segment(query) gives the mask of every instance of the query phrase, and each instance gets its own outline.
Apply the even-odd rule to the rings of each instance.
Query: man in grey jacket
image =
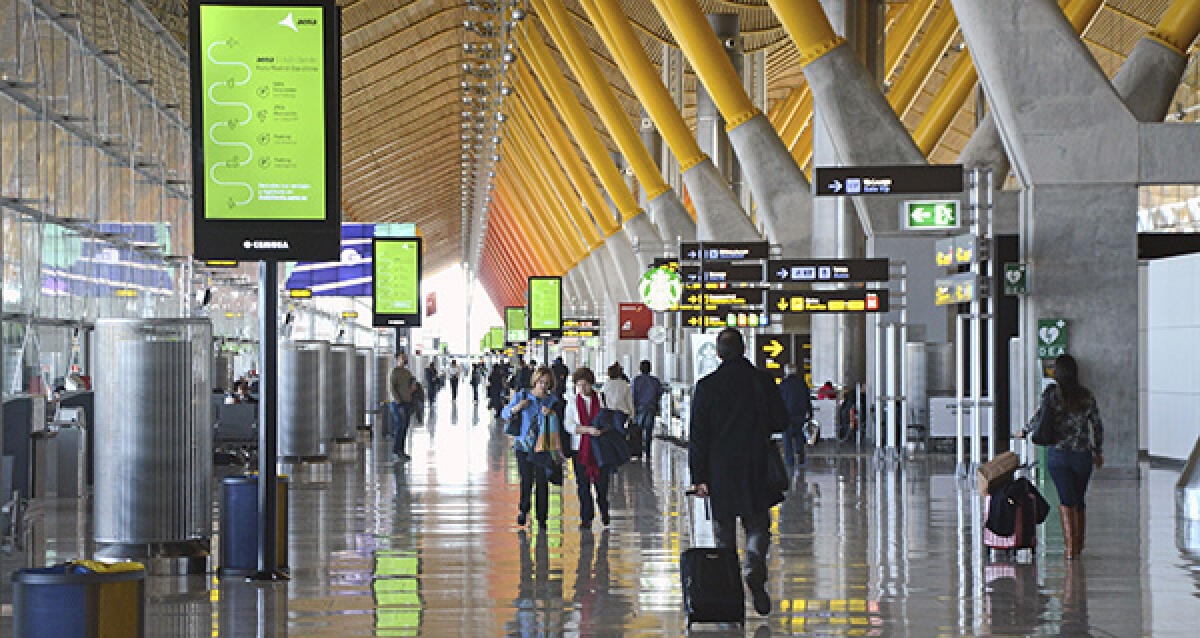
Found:
[[[404,450],[406,443],[409,420],[412,409],[412,395],[413,375],[407,368],[407,355],[403,352],[396,354],[396,366],[390,372],[388,376],[388,387],[391,400],[392,419],[394,427],[393,455],[395,459],[407,461],[411,458]]]

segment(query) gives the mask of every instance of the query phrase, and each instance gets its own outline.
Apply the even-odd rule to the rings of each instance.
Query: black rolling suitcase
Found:
[[[708,497],[698,497],[688,494],[691,500],[692,547],[681,554],[680,567],[684,607],[689,631],[693,623],[737,623],[745,625],[745,600],[736,548],[719,548],[715,546],[715,531],[706,539],[700,525],[713,529],[714,525]]]

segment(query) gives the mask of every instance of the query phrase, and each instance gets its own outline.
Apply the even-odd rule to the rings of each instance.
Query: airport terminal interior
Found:
[[[0,636],[1115,636],[1197,636],[1200,590],[1200,0],[0,0]]]

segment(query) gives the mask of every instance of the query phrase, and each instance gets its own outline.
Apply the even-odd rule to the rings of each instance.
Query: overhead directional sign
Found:
[[[817,190],[815,194],[819,196],[854,196],[958,193],[964,190],[964,174],[962,165],[896,165],[892,166],[828,167],[816,167],[813,180]]]
[[[728,327],[761,328],[769,325],[769,315],[765,313],[745,311],[735,312],[707,311],[689,311],[680,312],[680,320],[686,326],[692,328],[724,328]]]
[[[889,297],[887,290],[875,290],[850,290],[786,291],[769,291],[767,307],[770,312],[792,314],[823,313],[852,313],[887,312]]]
[[[852,283],[885,282],[889,279],[889,263],[887,258],[874,258],[870,259],[828,259],[822,260],[800,259],[773,259],[768,261],[767,270],[767,281],[773,283]]]
[[[712,310],[719,306],[762,306],[764,302],[764,291],[760,289],[725,289],[720,292],[690,292],[685,294],[679,307],[685,310],[702,303]]]
[[[662,267],[672,270],[679,270],[679,258],[666,257],[668,258],[655,258],[650,265],[650,269]]]
[[[807,334],[761,334],[756,338],[757,343],[755,361],[757,367],[775,378],[778,384],[784,377],[784,366],[791,364],[796,366],[798,372],[804,375],[806,382],[811,383],[811,337]]]
[[[599,319],[589,318],[565,318],[563,321],[563,337],[598,337],[600,334],[600,329],[601,323]]]
[[[962,303],[968,303],[975,300],[978,294],[978,275],[971,273],[960,273],[946,277],[940,277],[935,280],[935,305],[940,306]]]
[[[680,267],[680,273],[683,277],[685,284],[710,283],[723,283],[727,284],[744,283],[762,283],[764,279],[763,274],[763,266],[759,264],[736,264],[726,261],[705,261],[703,268],[697,265],[689,265]]]
[[[960,227],[959,204],[958,200],[910,200],[902,203],[900,210],[902,227],[907,230],[929,231],[958,229]]]
[[[731,261],[767,259],[769,255],[769,244],[765,242],[680,242],[680,261]]]

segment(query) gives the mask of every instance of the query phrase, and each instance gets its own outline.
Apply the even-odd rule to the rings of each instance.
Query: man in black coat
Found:
[[[709,496],[716,526],[717,542],[720,547],[736,547],[736,519],[740,517],[747,537],[745,555],[745,578],[757,612],[767,616],[772,606],[764,586],[767,578],[766,557],[770,540],[769,509],[783,500],[783,494],[767,487],[767,454],[775,444],[770,438],[772,432],[782,432],[788,422],[788,414],[776,384],[770,376],[754,367],[744,356],[744,342],[740,331],[728,327],[717,336],[716,350],[722,363],[717,370],[700,380],[694,389],[689,438],[689,470],[696,493]]]

